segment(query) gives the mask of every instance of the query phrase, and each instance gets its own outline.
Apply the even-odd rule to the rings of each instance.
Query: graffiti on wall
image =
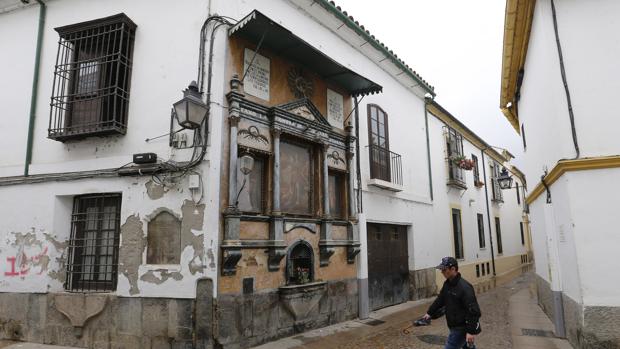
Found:
[[[60,253],[60,257],[55,259],[59,262],[60,268],[64,262],[64,251],[67,243],[60,243],[54,239],[51,235],[42,231],[38,235],[33,229],[30,233],[12,233],[14,239],[8,239],[6,242],[13,252],[6,251],[5,257],[3,262],[4,266],[3,276],[11,278],[19,277],[22,278],[47,274],[50,267],[50,245],[57,253],[52,254]]]

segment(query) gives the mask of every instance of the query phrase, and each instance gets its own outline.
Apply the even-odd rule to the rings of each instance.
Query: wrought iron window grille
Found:
[[[464,171],[451,160],[455,157],[462,156],[464,155],[463,146],[463,139],[462,135],[452,128],[444,125],[444,133],[446,141],[446,160],[448,164],[448,183],[464,189],[466,188],[465,182]]]
[[[136,25],[123,13],[112,16],[87,22],[56,28],[60,36],[52,91],[48,138],[60,141],[96,135],[123,134],[126,132],[133,49]]]
[[[71,236],[68,250],[67,271],[67,276],[65,284],[65,289],[72,292],[107,292],[115,290],[117,284],[118,262],[120,231],[120,216],[121,194],[97,194],[95,195],[84,195],[75,197],[71,224]]]

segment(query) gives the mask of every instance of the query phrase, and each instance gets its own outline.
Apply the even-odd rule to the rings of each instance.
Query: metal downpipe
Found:
[[[41,55],[41,51],[43,36],[46,11],[46,6],[42,0],[36,0],[39,5],[39,17],[37,38],[34,69],[31,95],[28,130],[26,154],[24,168],[24,176],[29,176],[29,167],[32,159],[33,137],[35,121],[38,93],[39,71]]]

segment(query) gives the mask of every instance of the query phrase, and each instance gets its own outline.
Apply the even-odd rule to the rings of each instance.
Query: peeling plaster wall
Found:
[[[2,219],[3,223],[0,227],[0,292],[62,292],[66,274],[67,245],[70,238],[73,197],[77,195],[104,192],[122,193],[120,220],[121,224],[117,291],[112,294],[119,296],[195,298],[197,279],[205,277],[216,278],[216,260],[213,252],[217,241],[215,229],[207,232],[205,225],[208,204],[195,204],[189,198],[186,178],[177,186],[162,190],[162,196],[153,200],[149,194],[149,177],[121,177],[121,178],[82,180],[71,182],[45,183],[22,186],[0,187],[0,205],[3,209]],[[179,265],[146,265],[148,221],[158,212],[165,209],[181,219],[181,256]]]

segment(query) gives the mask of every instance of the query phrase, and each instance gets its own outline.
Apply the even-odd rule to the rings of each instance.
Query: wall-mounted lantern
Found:
[[[510,175],[505,167],[504,167],[501,172],[499,176],[496,179],[501,189],[508,189],[512,188],[512,185],[513,179]]]
[[[186,129],[195,129],[199,127],[206,118],[208,107],[202,100],[202,93],[199,92],[196,81],[192,81],[188,88],[183,91],[185,97],[173,104],[174,116],[182,127]]]

